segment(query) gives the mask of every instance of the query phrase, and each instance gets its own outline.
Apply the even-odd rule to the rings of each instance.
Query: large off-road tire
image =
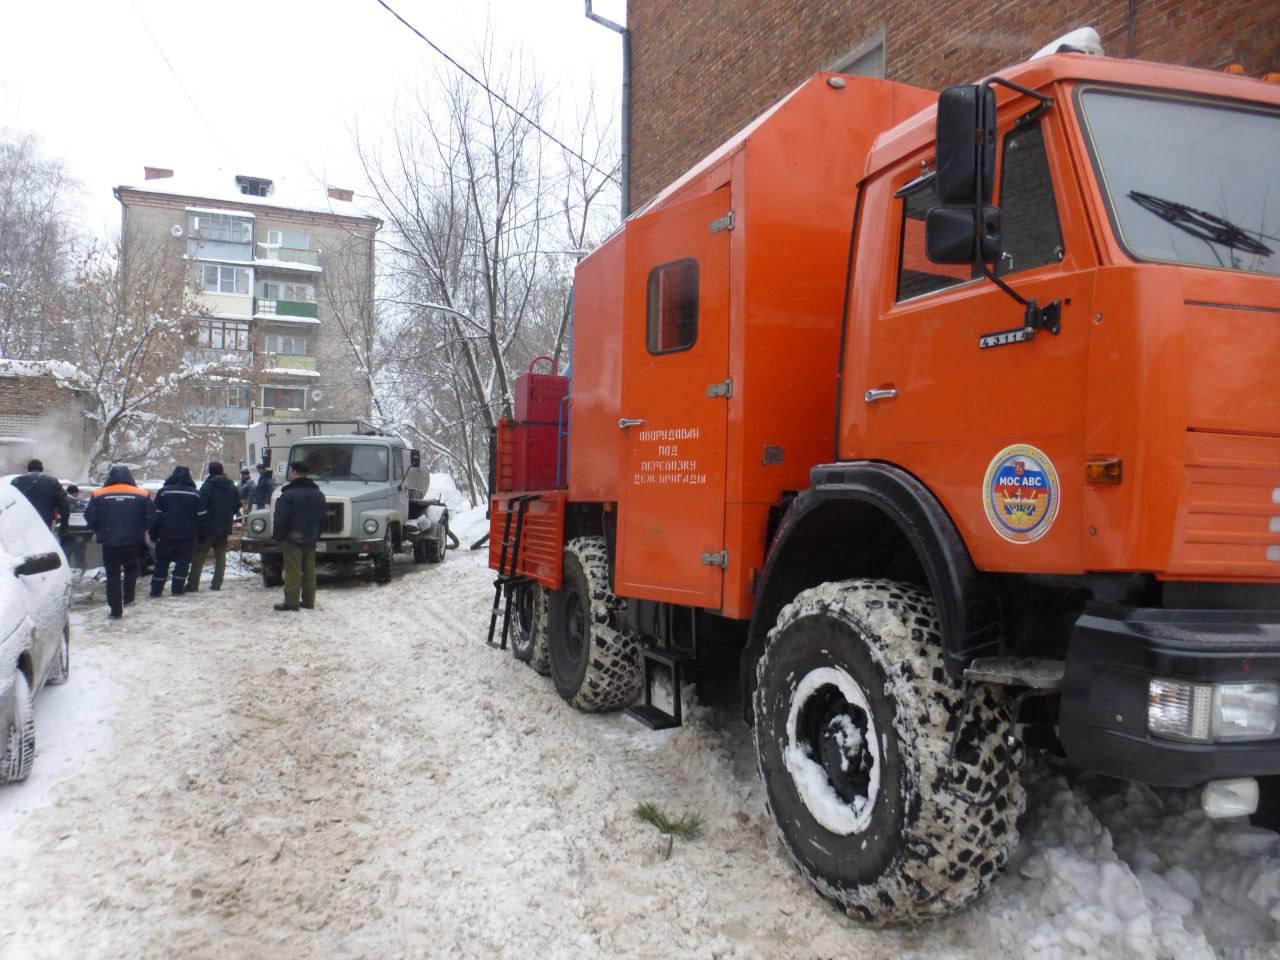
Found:
[[[65,623],[57,654],[48,671],[45,681],[46,685],[53,686],[64,684],[68,681],[70,673],[70,632],[69,623]]]
[[[512,653],[515,658],[526,663],[542,676],[550,674],[549,626],[550,592],[540,584],[531,582],[520,585],[515,599],[516,627],[512,639]]]
[[[283,572],[283,556],[263,555],[261,559],[262,567],[262,580],[265,588],[274,588],[282,586],[284,581]]]
[[[852,580],[824,584],[804,591],[781,611],[758,666],[754,708],[758,764],[782,843],[801,870],[820,892],[859,920],[875,923],[911,923],[948,914],[982,894],[1018,843],[1017,820],[1025,801],[1018,771],[1021,750],[1006,739],[1012,725],[1004,690],[986,686],[963,687],[946,672],[935,604],[916,587],[882,580]]]
[[[386,584],[391,582],[394,562],[394,539],[389,525],[384,536],[383,551],[374,557],[373,561],[374,581],[380,584]]]
[[[18,782],[27,779],[35,753],[35,738],[34,715],[31,686],[24,673],[19,669],[15,674],[15,714],[3,744],[4,751],[0,755],[0,783]]]
[[[640,695],[643,682],[643,669],[638,640],[617,628],[616,614],[620,605],[609,585],[607,548],[602,537],[581,537],[570,541],[565,548],[563,585],[551,596],[549,626],[550,671],[557,690],[563,699],[584,712],[599,712],[620,709],[633,703]]]

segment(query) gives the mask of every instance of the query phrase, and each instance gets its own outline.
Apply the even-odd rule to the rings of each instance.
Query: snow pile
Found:
[[[36,377],[51,374],[59,384],[74,387],[82,385],[86,377],[76,366],[66,361],[54,360],[25,360],[0,358],[0,376],[13,377]]]

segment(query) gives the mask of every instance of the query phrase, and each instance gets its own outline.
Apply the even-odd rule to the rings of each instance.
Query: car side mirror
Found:
[[[972,264],[975,260],[975,210],[971,207],[935,207],[926,212],[925,235],[926,256],[930,262],[941,264]],[[993,263],[1000,255],[1002,247],[1000,210],[994,207],[983,207],[982,214],[979,255],[982,263]]]
[[[410,451],[410,464],[412,468],[420,468],[421,464],[421,455],[419,450],[414,449]]]
[[[936,189],[941,203],[974,205],[976,195],[985,203],[990,201],[993,193],[995,162],[996,116],[994,92],[990,86],[963,85],[945,88],[938,99],[936,126]]]
[[[62,557],[56,551],[26,556],[14,569],[14,575],[19,577],[44,573],[57,569],[62,566]]]

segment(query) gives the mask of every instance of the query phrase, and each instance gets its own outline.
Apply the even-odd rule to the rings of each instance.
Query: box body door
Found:
[[[628,226],[624,327],[621,428],[626,436],[624,474],[620,493],[615,588],[620,595],[715,609],[721,606],[724,571],[714,561],[724,548],[726,443],[729,363],[729,229],[725,217],[732,205],[728,186],[707,195],[657,212]]]

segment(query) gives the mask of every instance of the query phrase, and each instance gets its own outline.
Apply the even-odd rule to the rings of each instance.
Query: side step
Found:
[[[495,591],[486,645],[505,650],[507,645],[512,606],[515,590],[527,579],[518,575],[520,553],[525,517],[529,503],[540,498],[535,494],[516,496],[509,501],[503,529],[498,574],[494,581]],[[504,598],[506,603],[502,613],[502,628],[499,643],[495,643],[494,636],[499,610]],[[512,538],[511,527],[515,518],[515,532]]]
[[[1050,691],[1061,689],[1065,672],[1065,661],[1041,658],[992,657],[975,659],[964,671],[965,680],[1003,685],[1028,687],[1033,689]]]
[[[671,729],[682,725],[681,689],[683,684],[683,665],[691,659],[688,655],[645,643],[641,651],[644,662],[644,702],[627,708],[625,713],[653,730]],[[667,712],[654,704],[652,698],[655,667],[661,668],[670,675],[672,687],[672,713]]]

